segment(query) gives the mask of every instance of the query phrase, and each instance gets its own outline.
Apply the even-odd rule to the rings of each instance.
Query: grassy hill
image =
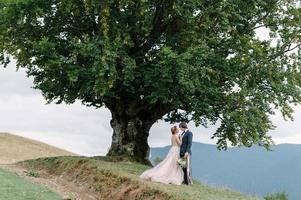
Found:
[[[149,167],[147,166],[127,161],[112,161],[105,157],[96,157],[92,158],[82,157],[57,157],[55,158],[44,158],[33,160],[25,161],[20,164],[29,170],[34,171],[46,170],[49,174],[64,177],[71,182],[83,183],[87,186],[89,186],[91,192],[95,192],[99,195],[100,199],[129,200],[149,200],[153,199],[160,200],[242,200],[254,200],[257,198],[250,197],[240,193],[224,188],[214,188],[196,182],[191,186],[185,186],[167,185],[140,180],[139,175]]]
[[[75,155],[75,154],[43,143],[33,140],[18,136],[6,133],[0,133],[0,164],[7,164],[16,162],[29,159],[33,159],[41,157],[48,157],[70,155]]]
[[[19,172],[15,171],[19,176],[6,170],[0,169],[0,198],[16,200],[26,199],[35,200],[60,199],[57,194],[51,193],[45,186],[32,185],[27,182],[30,181],[37,183],[42,183],[34,180],[43,179],[43,183],[53,191],[62,195],[59,188],[64,188],[64,192],[75,194],[69,189],[80,190],[92,197],[81,199],[94,199],[105,200],[109,199],[116,200],[255,200],[256,198],[252,197],[224,188],[218,188],[212,187],[196,182],[191,186],[185,186],[167,185],[140,180],[139,175],[150,167],[129,161],[112,160],[105,157],[94,157],[92,158],[75,156],[71,153],[36,141],[4,133],[0,133],[0,165],[20,161],[16,164],[12,165],[5,165],[6,169],[13,171],[16,167],[21,169]],[[24,171],[39,176],[28,178]],[[70,183],[70,187],[65,187],[66,183]],[[55,188],[51,188],[55,182]],[[9,166],[14,166],[10,169]]]

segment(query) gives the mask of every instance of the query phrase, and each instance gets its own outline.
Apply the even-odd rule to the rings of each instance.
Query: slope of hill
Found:
[[[51,190],[63,196],[67,194],[75,195],[82,195],[76,191],[83,192],[87,198],[80,198],[86,200],[95,199],[104,200],[108,199],[121,200],[201,200],[255,200],[256,198],[224,188],[212,187],[196,182],[191,186],[183,186],[167,185],[140,180],[139,175],[149,167],[128,161],[121,161],[111,160],[105,157],[94,157],[94,158],[70,156],[52,157],[58,155],[73,155],[73,154],[39,142],[8,134],[0,134],[0,159],[2,163],[10,163],[26,159],[31,159],[14,164],[2,165],[6,170],[0,169],[0,173],[1,183],[8,182],[12,173],[5,170],[13,171],[20,175],[19,177],[13,177],[13,179],[21,183],[25,183],[29,180],[35,183],[46,185]],[[27,195],[18,199],[45,199],[39,193],[50,191],[46,188],[41,191],[42,186],[36,193],[31,193],[31,189],[21,185],[24,191],[22,191],[15,187],[10,189],[10,192],[5,192],[6,195],[10,195],[8,199],[17,199],[11,196],[15,193],[22,192]],[[4,191],[8,187],[0,185],[0,191]],[[28,177],[28,174],[38,175],[36,177]],[[60,199],[58,196],[52,193],[56,197],[51,199]],[[38,195],[34,198],[30,198],[30,195]],[[34,159],[38,157],[49,157],[43,158]]]
[[[37,158],[42,157],[62,156],[65,155],[74,155],[76,154],[54,147],[46,144],[33,140],[18,136],[6,133],[0,133],[0,164],[5,164],[12,163],[24,160]]]
[[[56,157],[52,158],[44,158],[25,161],[19,164],[28,170],[33,171],[45,171],[52,176],[62,177],[71,182],[79,184],[79,187],[85,187],[90,189],[86,192],[98,194],[96,199],[129,200],[255,200],[255,198],[227,189],[211,187],[196,182],[190,186],[184,186],[168,185],[140,180],[139,175],[148,168],[147,166],[127,161],[114,161],[104,157],[96,157],[92,158],[82,157]]]
[[[63,200],[59,195],[54,193],[47,188],[46,187],[30,183],[30,182],[16,175],[15,173],[9,172],[0,168],[0,200]]]
[[[300,184],[301,186],[301,175],[300,171],[301,167],[301,145],[286,144],[276,145],[273,149],[273,151],[267,151],[260,147],[255,146],[251,148],[231,148],[226,151],[218,151],[215,145],[211,145],[198,143],[193,143],[193,154],[192,158],[193,174],[194,178],[210,185],[227,187],[249,194],[262,196],[268,193],[283,191],[286,191],[289,195],[291,200],[297,200],[301,199]],[[153,148],[151,151],[152,159],[158,156],[162,158],[166,155],[169,147],[165,147],[161,148]]]

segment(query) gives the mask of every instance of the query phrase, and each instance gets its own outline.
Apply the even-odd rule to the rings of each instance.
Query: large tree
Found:
[[[112,113],[111,125],[113,129],[112,144],[108,154],[132,157],[141,162],[147,162],[149,147],[147,141],[150,128],[155,122],[163,117],[172,122],[183,121],[193,121],[198,125],[214,124],[218,121],[219,127],[213,137],[218,138],[218,147],[226,149],[228,144],[249,146],[257,144],[267,147],[273,143],[267,132],[274,127],[268,116],[274,113],[275,108],[280,110],[284,117],[292,118],[292,104],[298,104],[301,100],[300,96],[301,76],[300,72],[301,14],[299,0],[0,0],[0,55],[2,64],[7,65],[10,57],[16,58],[18,67],[26,68],[28,76],[34,77],[34,87],[41,90],[45,98],[50,102],[72,104],[78,99],[85,105],[99,107],[106,106]],[[255,32],[263,28],[270,33],[270,39],[259,39]]]

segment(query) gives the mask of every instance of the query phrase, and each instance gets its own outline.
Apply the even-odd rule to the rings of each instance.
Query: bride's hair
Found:
[[[173,135],[177,133],[177,126],[173,126],[171,129],[172,136]]]

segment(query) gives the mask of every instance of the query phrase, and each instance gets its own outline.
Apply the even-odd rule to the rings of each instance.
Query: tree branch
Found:
[[[296,45],[297,46],[295,46],[291,48],[292,43],[291,42],[291,41],[283,45],[280,51],[279,51],[275,54],[270,56],[270,60],[272,60],[288,52],[292,51],[301,46],[301,43]]]
[[[151,49],[151,48],[160,37],[168,25],[168,23],[164,23],[163,21],[165,13],[171,8],[174,2],[174,0],[163,0],[157,3],[156,7],[155,12],[152,24],[152,29],[149,34],[147,38],[144,42],[144,43],[134,47],[130,50],[130,55],[143,55]]]

